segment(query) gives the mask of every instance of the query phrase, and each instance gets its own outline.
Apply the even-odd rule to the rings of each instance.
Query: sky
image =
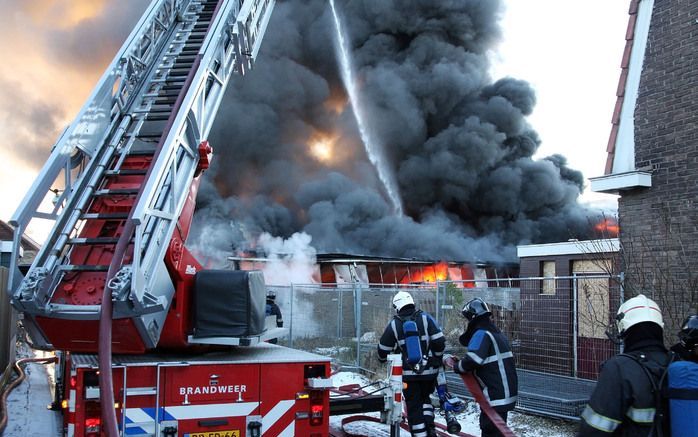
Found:
[[[52,144],[78,111],[101,74],[130,31],[147,4],[148,0],[0,0],[0,99],[0,220],[9,220],[47,157]],[[543,157],[555,153],[566,156],[571,167],[582,171],[586,178],[602,175],[606,158],[605,149],[609,134],[627,22],[628,0],[589,0],[582,2],[567,0],[506,0],[506,9],[502,18],[503,41],[492,55],[492,77],[510,76],[528,81],[537,92],[537,104],[528,122],[539,132],[542,142],[537,156]],[[615,197],[590,192],[588,187],[581,200],[610,208],[615,208]],[[38,227],[31,236],[40,241],[44,232]]]
[[[537,104],[529,120],[540,135],[543,142],[537,153],[541,157],[560,152],[566,156],[571,167],[580,170],[586,178],[603,175],[606,159],[606,148],[611,128],[611,120],[614,107],[627,26],[629,4],[628,0],[589,0],[582,2],[567,0],[506,0],[507,8],[502,24],[505,39],[493,59],[493,73],[495,77],[508,75],[528,81],[537,92]],[[616,208],[616,196],[591,192],[588,186],[582,197],[582,202],[591,202],[605,208]]]

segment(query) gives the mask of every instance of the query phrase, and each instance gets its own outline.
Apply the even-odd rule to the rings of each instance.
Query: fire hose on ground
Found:
[[[24,358],[14,362],[13,364],[9,365],[4,374],[2,382],[0,398],[0,435],[3,434],[8,422],[7,400],[11,392],[23,382],[26,377],[26,374],[21,366],[31,362],[35,363],[48,364],[57,362],[57,357],[48,357],[44,358]],[[13,370],[18,376],[8,384]]]
[[[499,415],[488,402],[473,374],[470,372],[465,374],[460,375],[466,387],[471,393],[482,410],[492,422],[499,431],[504,437],[515,437],[514,433],[509,429],[507,425]]]
[[[391,437],[399,436],[402,428],[409,431],[408,425],[404,422],[402,412],[402,364],[400,355],[389,355],[388,359],[390,363],[387,390],[387,400],[389,404],[388,421],[390,425],[390,433]],[[504,421],[489,403],[473,374],[471,372],[460,375],[466,387],[471,393],[483,412],[492,422],[499,431],[503,437],[515,437],[514,433],[510,430]],[[383,423],[380,418],[364,415],[356,415],[345,418],[341,421],[342,431],[346,437],[361,437],[361,434],[349,432],[345,426],[351,423],[361,421]],[[438,436],[456,435],[464,437],[473,437],[460,431],[452,435],[443,424],[436,423]]]

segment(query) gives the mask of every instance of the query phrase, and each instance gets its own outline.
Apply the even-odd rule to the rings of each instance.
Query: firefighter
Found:
[[[437,436],[434,421],[434,408],[431,402],[430,395],[436,387],[436,380],[441,363],[445,346],[445,338],[440,328],[430,315],[416,308],[413,298],[410,293],[401,290],[392,298],[392,305],[396,314],[386,327],[380,339],[377,352],[379,361],[385,362],[389,353],[399,351],[402,355],[404,390],[404,396],[407,407],[407,413],[411,436],[428,437]],[[413,365],[408,358],[407,343],[403,325],[409,322],[414,322],[418,333],[420,354],[423,358],[418,365]]]
[[[283,327],[283,321],[282,314],[279,307],[275,302],[276,297],[276,293],[272,290],[268,290],[266,298],[266,316],[276,316],[276,326],[280,328]],[[276,344],[278,343],[278,339],[274,338],[269,340],[269,343]]]
[[[669,362],[669,354],[663,343],[663,320],[658,304],[643,295],[639,295],[624,302],[619,308],[616,318],[617,336],[624,344],[624,353],[612,357],[603,364],[595,389],[581,417],[579,436],[608,436],[612,435],[639,436],[658,435],[667,424],[661,423],[662,411],[657,412],[658,405],[657,386]]]
[[[678,334],[679,342],[671,348],[682,360],[689,361],[698,362],[698,313],[687,317],[684,321]]]
[[[447,363],[452,365],[454,372],[461,374],[467,372],[473,371],[486,397],[493,408],[506,424],[508,412],[514,409],[516,403],[518,391],[518,382],[513,354],[506,337],[495,325],[492,320],[492,313],[486,303],[481,298],[477,297],[466,303],[462,309],[462,315],[467,321],[467,327],[464,333],[460,336],[459,341],[462,345],[467,347],[467,353],[461,358],[454,357],[454,361]],[[499,431],[483,411],[479,419],[482,436],[500,436]]]

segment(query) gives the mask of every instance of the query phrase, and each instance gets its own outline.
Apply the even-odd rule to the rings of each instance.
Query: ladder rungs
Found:
[[[143,142],[150,142],[159,140],[159,139],[162,135],[162,133],[153,132],[149,133],[145,133],[139,132],[139,133],[135,135],[135,140],[140,140]],[[125,137],[130,138],[134,137],[134,133],[129,133],[125,135]]]
[[[196,56],[194,55],[177,55],[176,58],[175,63],[180,62],[189,62],[193,64],[193,63],[195,60]]]
[[[103,189],[95,191],[94,195],[99,196],[124,195],[133,195],[138,193],[139,189],[137,188],[121,188],[117,189]]]
[[[129,213],[84,213],[81,218],[84,219],[109,220],[124,220],[128,218]]]
[[[159,113],[155,113],[157,114],[148,114],[145,116],[147,121],[164,121],[169,119],[169,114]]]
[[[190,74],[191,69],[173,69],[168,71],[168,73],[167,77],[170,78],[174,78],[185,77]]]
[[[76,238],[68,239],[68,243],[74,245],[99,245],[97,244],[109,245],[116,244],[119,239],[115,237],[101,237],[89,238],[80,237]]]
[[[193,65],[193,62],[188,60],[181,61],[177,60],[172,66],[173,69],[183,69],[190,70]]]
[[[163,97],[159,97],[155,99],[154,104],[159,105],[169,105],[171,111],[172,107],[176,101],[177,96],[165,96]]]
[[[172,111],[172,106],[162,105],[153,105],[152,107],[148,108],[137,109],[130,112],[137,114],[161,113],[170,112]]]
[[[104,272],[108,271],[109,267],[108,265],[64,265],[60,266],[60,270],[67,271],[81,271],[100,272]]]
[[[144,168],[143,170],[139,169],[123,169],[121,170],[109,170],[105,172],[105,175],[110,176],[125,176],[140,175],[144,175],[148,172]]]
[[[156,145],[153,145],[153,147],[138,149],[134,149],[130,150],[127,154],[127,156],[151,156],[155,154],[156,149]]]

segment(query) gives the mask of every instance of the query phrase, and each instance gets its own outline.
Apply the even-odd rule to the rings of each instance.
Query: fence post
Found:
[[[294,288],[295,288],[294,284],[291,284],[290,293],[290,312],[289,335],[289,348],[293,348],[293,335],[294,315],[294,307],[293,303],[294,299]]]
[[[577,278],[575,272],[574,277],[572,282],[573,308],[573,376],[576,377],[578,376],[578,335],[579,331],[578,318],[578,283]]]
[[[435,308],[435,313],[436,321],[438,326],[441,326],[440,319],[441,321],[441,311],[440,298],[442,283],[438,280],[436,281],[437,289],[436,287]]]
[[[343,332],[343,320],[344,316],[343,311],[343,292],[342,287],[338,288],[339,292],[338,301],[338,318],[337,337],[338,339],[342,338]]]
[[[362,297],[362,286],[353,281],[353,285],[355,292],[355,315],[356,325],[355,329],[356,333],[356,342],[357,346],[356,361],[356,365],[357,369],[360,369],[360,358],[361,352],[360,348],[361,344],[360,340],[361,336],[361,323],[362,319],[361,315]]]
[[[620,300],[618,304],[618,308],[624,303],[625,297],[625,286],[624,284],[625,276],[624,272],[621,271],[619,274],[619,284]],[[619,352],[622,353],[624,352],[624,342],[621,342],[619,346]]]
[[[619,283],[620,299],[619,305],[623,305],[621,304],[623,303],[625,298],[624,293],[625,286],[624,284],[625,276],[624,272],[620,272],[619,276],[618,274],[619,279]]]

